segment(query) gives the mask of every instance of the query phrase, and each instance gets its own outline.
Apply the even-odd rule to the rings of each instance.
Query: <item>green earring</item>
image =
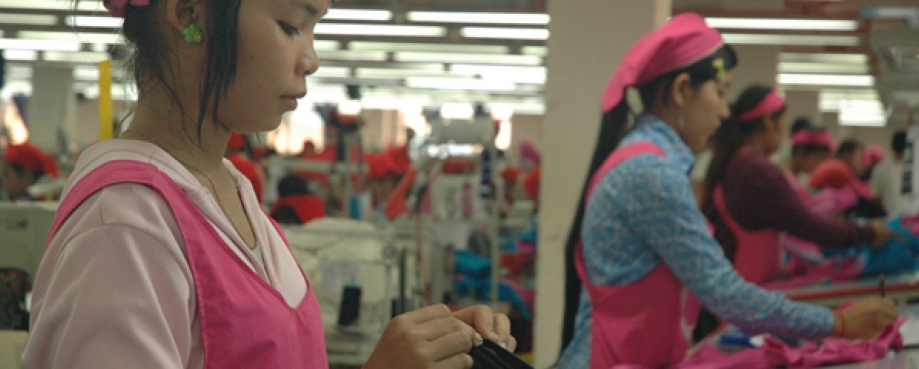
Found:
[[[194,23],[190,23],[183,31],[185,39],[187,43],[196,44],[200,43],[204,40],[204,35],[200,28],[198,28]]]

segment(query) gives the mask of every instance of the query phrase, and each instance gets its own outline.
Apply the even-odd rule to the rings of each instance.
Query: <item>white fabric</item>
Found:
[[[204,359],[194,285],[177,222],[164,200],[148,187],[135,184],[121,184],[108,187],[90,197],[74,212],[49,245],[35,280],[32,304],[32,333],[23,358],[29,368],[202,368]],[[225,159],[224,164],[238,182],[242,199],[265,258],[264,267],[245,245],[208,190],[174,158],[156,146],[141,141],[111,140],[93,146],[83,153],[69,181],[65,195],[76,181],[103,163],[119,159],[138,160],[156,165],[179,185],[203,213],[240,259],[262,278],[270,280],[292,308],[306,296],[307,285],[293,257],[267,217],[261,209],[249,182]]]
[[[894,158],[886,158],[875,167],[870,180],[870,186],[872,193],[881,197],[884,207],[888,214],[888,218],[893,218],[901,214],[906,210],[901,204],[904,204],[903,197],[901,193],[903,178],[903,162]]]

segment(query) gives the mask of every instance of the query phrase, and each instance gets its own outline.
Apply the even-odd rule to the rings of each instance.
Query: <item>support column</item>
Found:
[[[558,358],[562,330],[564,285],[564,246],[575,211],[598,131],[601,114],[601,95],[609,79],[630,46],[640,37],[663,23],[670,14],[671,0],[580,0],[576,1],[552,2],[548,4],[550,17],[547,61],[546,110],[542,131],[543,162],[539,222],[539,251],[537,255],[537,287],[534,341],[535,367],[542,368],[552,365]]]
[[[33,68],[32,85],[32,94],[29,101],[28,114],[26,121],[30,135],[29,141],[49,153],[61,153],[59,137],[62,133],[71,136],[76,109],[76,98],[73,88],[74,80],[72,67],[59,66],[37,66]]]

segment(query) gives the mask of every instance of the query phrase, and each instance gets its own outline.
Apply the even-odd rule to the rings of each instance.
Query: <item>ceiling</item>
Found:
[[[336,0],[335,7],[317,29],[317,51],[323,62],[318,74],[309,78],[310,98],[317,102],[338,101],[345,98],[344,84],[362,84],[364,101],[368,107],[407,104],[432,106],[452,101],[510,104],[520,113],[542,113],[548,17],[544,0]],[[919,98],[919,0],[673,0],[674,12],[694,10],[708,17],[713,25],[721,29],[729,43],[781,45],[779,81],[784,89],[821,90],[821,109],[832,111],[867,107],[892,114],[902,121]],[[3,93],[28,89],[33,67],[75,66],[76,89],[90,97],[96,94],[94,62],[105,58],[119,40],[116,34],[119,20],[106,17],[99,1],[86,1],[76,13],[62,0],[0,0],[0,48],[7,48],[9,86]],[[115,94],[130,98],[131,88],[116,89]]]

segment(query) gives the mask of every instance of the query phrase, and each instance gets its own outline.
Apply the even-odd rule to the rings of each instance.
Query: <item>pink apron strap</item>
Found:
[[[661,156],[666,156],[662,149],[650,141],[638,141],[618,148],[612,153],[595,173],[591,177],[585,198],[588,202],[596,186],[607,173],[626,160],[639,155],[650,154]]]
[[[174,190],[182,191],[171,181],[162,181],[163,173],[155,166],[148,163],[131,160],[114,160],[101,165],[82,178],[70,189],[60,205],[46,244],[49,244],[58,231],[62,224],[66,221],[76,208],[80,206],[85,200],[103,188],[116,184],[127,183],[135,183],[150,186],[157,181],[165,185],[171,184]]]

